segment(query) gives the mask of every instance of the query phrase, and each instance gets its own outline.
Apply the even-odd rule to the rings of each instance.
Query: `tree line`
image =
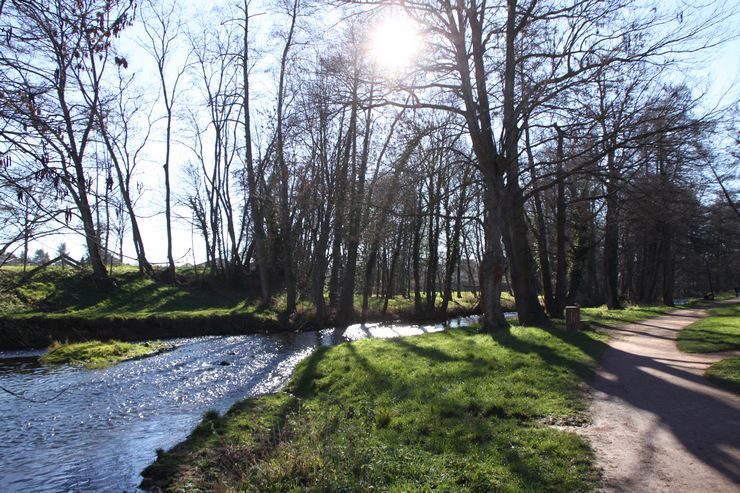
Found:
[[[335,5],[345,20],[328,27],[315,20],[328,7],[304,0],[256,6],[245,0],[186,24],[177,3],[87,0],[7,1],[0,3],[0,182],[1,259],[27,250],[32,239],[71,230],[82,234],[95,280],[106,282],[110,257],[124,258],[124,242],[132,242],[140,274],[176,283],[172,228],[174,223],[189,223],[205,253],[204,271],[269,305],[282,293],[288,315],[304,300],[312,305],[318,320],[348,321],[355,316],[357,295],[364,316],[371,297],[381,297],[385,309],[394,296],[412,297],[417,313],[445,312],[463,290],[478,295],[486,329],[506,326],[501,291],[510,289],[523,324],[561,316],[566,303],[620,307],[626,302],[674,304],[674,296],[724,290],[737,283],[740,223],[731,173],[738,160],[737,109],[729,105],[707,109],[707,96],[693,79],[678,76],[687,55],[710,52],[733,35],[728,26],[735,13],[722,1],[698,8],[620,1],[342,1]],[[390,74],[368,55],[368,26],[389,14],[406,17],[424,41],[416,62]],[[146,200],[161,203],[166,222],[167,264],[159,271],[149,262],[138,210]],[[163,177],[164,189],[157,197],[138,180],[144,166]],[[119,40],[131,31],[139,32],[137,56],[125,53]],[[267,16],[277,25],[268,38],[257,23]],[[134,69],[145,56],[153,69],[142,78]],[[142,97],[142,84],[156,93],[156,100]]]

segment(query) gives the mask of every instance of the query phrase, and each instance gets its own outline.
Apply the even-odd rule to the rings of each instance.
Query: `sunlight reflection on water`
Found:
[[[208,409],[224,412],[237,400],[276,391],[286,382],[296,365],[317,347],[368,338],[386,338],[442,331],[446,325],[356,324],[343,329],[273,335],[252,335],[172,340],[178,347],[173,351],[99,370],[43,366],[36,361],[40,351],[0,352],[0,384],[33,400],[45,400],[64,390],[58,398],[46,403],[34,403],[0,392],[0,414],[3,418],[0,430],[0,474],[3,491],[46,492],[73,491],[135,491],[140,480],[139,473],[154,459],[156,448],[168,449],[184,439]],[[452,320],[448,326],[465,326],[477,322],[477,316]]]

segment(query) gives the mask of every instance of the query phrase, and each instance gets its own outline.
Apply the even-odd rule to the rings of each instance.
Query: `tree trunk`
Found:
[[[293,250],[294,246],[291,221],[290,208],[289,186],[290,176],[285,156],[283,129],[284,120],[283,115],[284,110],[285,84],[289,51],[291,47],[297,14],[298,0],[294,0],[291,11],[291,20],[286,42],[282,54],[278,90],[276,133],[276,143],[277,159],[280,172],[280,226],[284,248],[283,253],[284,260],[283,265],[286,289],[286,313],[290,314],[296,311],[296,283],[293,264]]]
[[[363,289],[362,304],[361,321],[365,323],[369,306],[369,299],[372,288],[372,282],[373,270],[374,270],[378,255],[379,244],[372,244],[365,267]]]
[[[364,206],[365,188],[365,183],[369,154],[371,127],[371,108],[368,108],[366,116],[362,150],[360,160],[360,164],[350,198],[349,211],[349,221],[346,262],[343,277],[339,303],[338,319],[343,322],[349,321],[354,313],[354,296],[358,249],[360,240],[362,212]],[[355,92],[353,106],[358,105],[356,92],[359,79],[355,78]],[[371,85],[369,100],[372,101],[373,90]]]
[[[254,168],[252,149],[250,99],[248,36],[249,38],[249,27],[248,0],[244,0],[244,21],[242,66],[243,88],[243,101],[245,144],[247,175],[248,199],[250,210],[252,216],[254,252],[260,281],[260,303],[263,308],[268,306],[271,302],[272,288],[270,282],[272,269],[266,249],[266,236],[264,228],[264,218],[258,195],[258,187],[257,178]]]
[[[557,281],[553,306],[554,312],[549,315],[559,318],[564,317],[564,312],[567,294],[567,267],[566,244],[566,209],[565,190],[564,153],[563,148],[564,142],[564,136],[562,130],[556,126],[557,134],[558,132],[557,155],[558,166],[557,169],[557,193],[556,216],[556,265]]]
[[[537,248],[539,260],[545,306],[548,314],[555,317],[558,311],[555,304],[555,299],[553,290],[552,275],[550,264],[550,259],[548,245],[548,234],[541,197],[538,187],[535,165],[530,143],[528,122],[525,120],[525,144],[532,184],[534,190],[533,194],[535,209],[535,220],[537,224]]]
[[[447,258],[445,272],[444,287],[441,311],[446,314],[448,305],[452,298],[452,280],[454,267],[460,264],[460,239],[464,214],[467,198],[466,196],[468,175],[467,170],[463,174],[461,188],[457,208],[457,212],[451,235],[451,248],[448,247],[449,252]],[[459,296],[460,288],[460,283],[459,266],[458,268],[457,288]]]
[[[436,185],[434,181],[434,175],[429,176],[429,217],[427,243],[428,253],[425,281],[426,304],[425,311],[432,314],[435,310],[436,298],[436,280],[439,258],[438,254],[439,228],[440,186],[441,179],[438,179]]]
[[[397,232],[395,245],[391,257],[388,280],[386,287],[382,310],[382,314],[386,315],[389,299],[394,295],[393,282],[395,273],[402,246],[403,234],[403,222],[399,220],[399,227]]]
[[[539,324],[547,318],[538,300],[536,277],[536,271],[528,239],[528,229],[525,217],[523,196],[519,183],[519,168],[518,151],[519,131],[517,124],[515,97],[516,41],[517,31],[517,0],[507,0],[506,44],[504,68],[503,109],[503,139],[504,155],[499,158],[497,163],[504,172],[506,179],[506,185],[503,189],[503,216],[506,220],[506,227],[502,235],[507,248],[507,256],[509,260],[511,277],[519,321],[523,324]]]
[[[484,251],[479,273],[480,279],[482,318],[481,318],[483,329],[487,331],[494,331],[508,326],[500,301],[501,293],[501,282],[505,269],[505,263],[502,245],[502,201],[499,195],[500,188],[493,177],[487,177],[484,189],[483,203],[484,207],[484,219],[483,223],[484,235]]]
[[[420,279],[420,270],[421,242],[423,222],[422,210],[421,191],[418,191],[418,198],[414,221],[412,248],[410,253],[412,260],[412,265],[414,285],[414,312],[419,315],[422,311],[421,284]]]
[[[80,190],[79,197],[79,208],[84,230],[86,244],[94,278],[101,281],[107,280],[108,276],[100,251],[100,242],[98,234],[95,228],[93,217],[90,208],[84,183],[79,186]]]
[[[314,257],[315,265],[312,274],[312,292],[314,304],[316,311],[316,318],[322,326],[326,317],[326,309],[324,297],[324,289],[325,277],[328,260],[326,256],[326,252],[329,242],[331,214],[329,210],[322,222],[319,237],[316,244]]]
[[[619,297],[619,282],[618,278],[619,270],[619,216],[618,177],[614,160],[614,150],[608,150],[607,163],[609,174],[606,186],[606,204],[604,246],[604,267],[606,279],[606,291],[607,297],[606,304],[609,309],[622,309]]]
[[[662,264],[663,264],[663,279],[662,292],[663,304],[667,306],[674,306],[674,300],[673,296],[675,276],[672,242],[670,225],[665,223],[663,232],[664,236],[664,244]]]
[[[507,228],[503,236],[510,267],[510,276],[515,299],[515,303],[519,321],[525,325],[534,325],[542,323],[547,318],[543,309],[539,302],[536,286],[535,267],[528,240],[528,229],[524,216],[524,212],[522,192],[515,180],[513,180],[510,175],[506,189],[506,199],[504,203],[504,213],[508,220]]]

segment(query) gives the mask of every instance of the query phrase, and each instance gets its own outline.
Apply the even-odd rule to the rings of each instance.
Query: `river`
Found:
[[[90,370],[66,366],[48,366],[37,363],[38,352],[0,352],[0,386],[23,395],[24,400],[0,390],[0,491],[47,492],[137,491],[141,472],[155,457],[156,448],[168,449],[184,439],[207,410],[214,409],[222,413],[238,400],[277,391],[287,381],[296,365],[316,348],[370,337],[385,338],[441,331],[446,325],[358,324],[346,328],[288,334],[211,337],[171,340],[178,347],[171,351],[140,360],[125,362],[106,369]],[[477,317],[454,319],[448,327],[472,324]]]

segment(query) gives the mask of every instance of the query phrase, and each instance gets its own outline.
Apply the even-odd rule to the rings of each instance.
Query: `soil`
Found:
[[[707,314],[705,309],[683,309],[672,314],[607,330],[612,337],[592,385],[591,424],[575,430],[590,439],[603,473],[602,492],[740,492],[740,395],[716,387],[702,375],[710,365],[733,354],[738,355],[739,351],[708,354],[681,353],[675,343],[678,331]]]

